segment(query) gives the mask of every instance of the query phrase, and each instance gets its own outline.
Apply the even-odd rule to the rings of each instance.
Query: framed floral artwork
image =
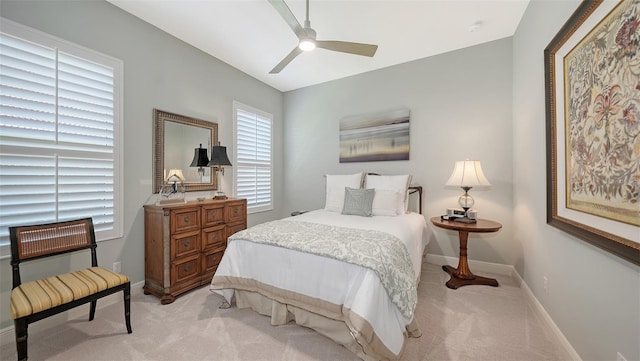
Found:
[[[547,153],[547,223],[615,254],[635,264],[640,264],[640,0],[605,1],[589,0],[582,3],[545,49],[545,65]]]

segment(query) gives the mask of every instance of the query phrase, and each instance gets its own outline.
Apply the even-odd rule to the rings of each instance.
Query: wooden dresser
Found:
[[[144,205],[145,223],[145,278],[144,293],[159,296],[162,304],[172,303],[179,294],[210,282],[224,253],[229,236],[247,227],[247,200],[230,198],[223,200],[214,200],[194,201],[180,204],[162,205]]]

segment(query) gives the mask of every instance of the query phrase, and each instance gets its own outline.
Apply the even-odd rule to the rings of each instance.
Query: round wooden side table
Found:
[[[469,270],[467,255],[467,246],[468,236],[470,232],[485,233],[498,231],[502,226],[501,224],[493,221],[482,219],[478,219],[476,223],[464,223],[446,220],[441,219],[440,216],[430,218],[431,223],[436,226],[441,228],[458,231],[460,244],[460,252],[458,265],[456,269],[448,265],[442,266],[443,270],[450,275],[450,279],[446,284],[447,288],[455,289],[467,285],[487,285],[496,287],[499,285],[497,280],[490,278],[475,275]]]

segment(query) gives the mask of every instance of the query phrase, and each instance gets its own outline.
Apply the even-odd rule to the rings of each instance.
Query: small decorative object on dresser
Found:
[[[163,305],[173,302],[178,295],[210,282],[225,251],[228,236],[247,228],[247,204],[246,199],[229,198],[224,200],[210,200],[187,202],[183,204],[165,205],[145,205],[145,278],[144,293],[159,296]]]

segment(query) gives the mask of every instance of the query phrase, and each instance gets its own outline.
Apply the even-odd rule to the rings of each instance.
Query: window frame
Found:
[[[253,206],[247,202],[247,213],[250,214],[271,211],[274,209],[274,157],[274,143],[273,138],[274,118],[272,114],[234,100],[233,103],[233,125],[235,148],[233,154],[234,163],[233,172],[234,181],[233,184],[233,192],[234,196],[238,196],[238,169],[243,163],[238,161],[238,111],[240,110],[247,113],[251,113],[269,120],[270,128],[270,160],[269,165],[270,183],[270,187],[269,191],[270,195],[270,202],[265,205]]]
[[[105,231],[96,230],[96,241],[104,241],[123,237],[124,223],[123,165],[123,99],[124,65],[122,60],[113,57],[71,42],[10,20],[0,17],[0,32],[4,33],[28,42],[55,49],[75,57],[109,67],[113,69],[113,157],[108,158],[113,160],[113,228]],[[10,244],[0,244],[0,259],[10,258]],[[29,154],[34,156],[40,153],[48,155],[50,151],[36,147]],[[3,148],[10,150],[14,147],[4,145]],[[88,152],[82,154],[92,154]]]

